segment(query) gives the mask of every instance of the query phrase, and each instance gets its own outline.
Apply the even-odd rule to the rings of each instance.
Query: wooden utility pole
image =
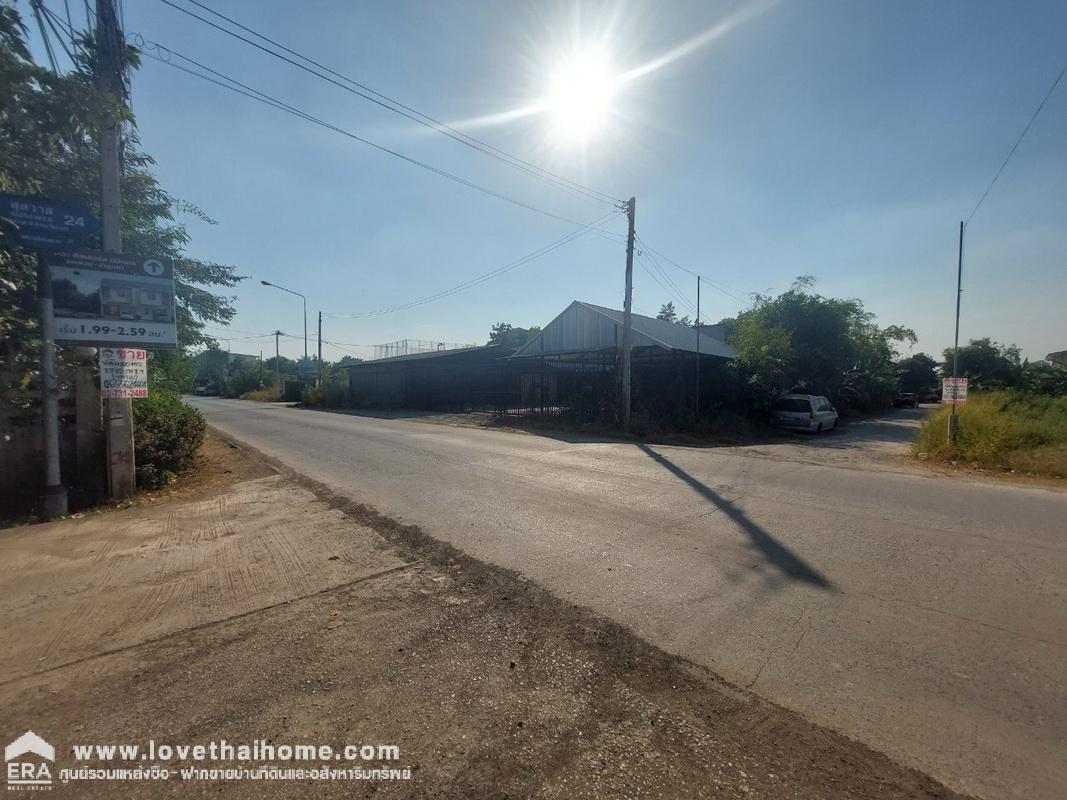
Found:
[[[961,221],[959,231],[958,258],[957,289],[953,359],[953,379],[958,378],[959,325],[962,290],[962,264],[965,222]],[[957,439],[958,429],[957,405],[956,401],[958,389],[955,385],[956,381],[954,381],[951,413],[948,420],[948,437],[950,445],[954,445]]]
[[[317,369],[318,377],[318,384],[321,385],[322,381],[322,367],[323,363],[322,358],[322,313],[320,309],[318,313],[318,359]]]
[[[122,253],[121,218],[121,122],[113,112],[104,122],[99,139],[101,158],[101,214],[103,251],[113,253]],[[113,499],[122,499],[136,490],[136,481],[132,403],[131,399],[108,399],[105,406],[105,435],[107,444],[109,496]],[[96,80],[99,89],[112,95],[117,103],[124,102],[126,92],[124,54],[125,41],[119,25],[114,0],[96,0],[97,25],[95,35],[97,66]]]
[[[635,198],[631,197],[627,203],[628,230],[623,321],[623,330],[620,375],[621,402],[620,406],[620,422],[625,427],[629,427],[631,419],[631,363],[632,341],[632,286],[635,228]]]

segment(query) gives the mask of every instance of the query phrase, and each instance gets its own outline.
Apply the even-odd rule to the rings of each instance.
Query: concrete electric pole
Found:
[[[41,515],[45,520],[67,515],[68,511],[68,493],[61,479],[58,398],[58,382],[53,311],[53,294],[50,276],[43,256],[39,253],[37,257],[38,274],[37,278],[38,294],[41,305],[41,354],[40,363],[42,398],[42,423],[45,463],[45,487],[41,507]]]
[[[629,427],[631,419],[631,362],[632,340],[632,286],[635,228],[635,198],[631,197],[627,204],[628,229],[625,283],[623,329],[620,376],[620,422],[625,427]]]
[[[317,366],[318,384],[321,385],[322,371],[322,314],[321,309],[318,313],[318,361]]]
[[[113,253],[122,253],[121,218],[121,122],[113,112],[103,123],[99,139],[101,158],[101,214],[103,251]],[[109,494],[112,499],[120,499],[134,493],[136,486],[133,413],[131,399],[108,399],[105,408],[105,433],[107,445]],[[124,54],[125,42],[118,20],[114,0],[97,0],[95,41],[97,62],[97,84],[99,89],[112,95],[117,103],[124,103],[126,92]]]

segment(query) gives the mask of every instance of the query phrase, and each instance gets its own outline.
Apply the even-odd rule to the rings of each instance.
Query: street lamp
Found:
[[[307,328],[306,297],[300,293],[265,280],[261,280],[261,285],[273,287],[297,296],[301,298],[303,302],[304,324],[304,355],[305,361],[308,357]]]

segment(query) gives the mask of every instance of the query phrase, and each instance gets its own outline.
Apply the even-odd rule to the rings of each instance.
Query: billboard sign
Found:
[[[10,194],[0,192],[0,216],[17,226],[19,242],[28,247],[39,249],[51,249],[69,247],[73,241],[95,233],[100,230],[100,223],[85,206],[69,203],[59,203],[43,198]]]
[[[101,397],[107,399],[121,399],[142,398],[148,396],[147,350],[132,348],[114,348],[102,347],[99,351]]]
[[[943,382],[942,405],[950,405],[954,404],[959,405],[965,404],[967,400],[968,384],[968,378],[943,378]]]
[[[177,347],[174,272],[170,260],[90,251],[62,251],[46,255],[52,287],[56,344],[131,347],[153,349],[172,349]]]

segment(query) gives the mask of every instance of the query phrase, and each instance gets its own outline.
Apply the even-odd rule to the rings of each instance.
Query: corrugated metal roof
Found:
[[[601,350],[618,347],[620,342],[624,312],[576,300],[544,328],[543,332],[515,352],[514,357],[524,357]],[[664,321],[632,313],[633,347],[659,347],[666,350],[693,352],[725,358],[735,358],[736,350],[726,343],[690,326]]]

